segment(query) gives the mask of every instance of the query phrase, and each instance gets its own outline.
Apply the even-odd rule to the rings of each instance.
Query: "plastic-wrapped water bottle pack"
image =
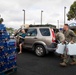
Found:
[[[11,68],[16,67],[17,66],[16,61],[16,47],[15,43],[17,42],[13,41],[10,41],[10,36],[6,30],[6,27],[2,24],[0,24],[0,73],[10,69]]]

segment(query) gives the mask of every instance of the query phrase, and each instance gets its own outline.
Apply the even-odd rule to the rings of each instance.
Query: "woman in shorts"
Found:
[[[20,39],[19,44],[19,48],[20,50],[18,54],[21,54],[22,52],[22,46],[24,42],[24,37],[25,39],[26,33],[24,29],[22,31],[21,29],[21,34],[19,36]]]

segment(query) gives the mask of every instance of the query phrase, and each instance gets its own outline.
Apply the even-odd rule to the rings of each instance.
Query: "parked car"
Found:
[[[10,34],[10,38],[13,39],[15,38],[13,33],[11,36]]]
[[[27,29],[24,30],[27,31],[27,36],[25,38],[24,45],[23,43],[23,48],[31,48],[31,50],[33,50],[37,56],[43,56],[51,51],[55,51],[57,46],[57,45],[55,41],[55,34],[53,29],[49,27],[30,27]],[[19,40],[17,38],[17,44]]]

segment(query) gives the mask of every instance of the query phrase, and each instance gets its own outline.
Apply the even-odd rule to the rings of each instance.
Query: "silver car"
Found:
[[[29,29],[24,29],[27,30],[27,36],[25,38],[24,45],[23,43],[23,48],[31,48],[31,50],[33,50],[36,54],[38,56],[43,56],[51,51],[55,51],[57,46],[57,44],[55,42],[55,35],[53,29],[52,29],[49,27],[29,27]]]

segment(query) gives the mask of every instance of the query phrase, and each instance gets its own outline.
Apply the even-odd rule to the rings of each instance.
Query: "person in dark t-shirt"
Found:
[[[20,50],[18,54],[21,54],[22,52],[22,46],[24,42],[24,37],[25,39],[26,34],[25,30],[21,30],[21,34],[19,35],[20,41],[19,42],[19,46]]]

